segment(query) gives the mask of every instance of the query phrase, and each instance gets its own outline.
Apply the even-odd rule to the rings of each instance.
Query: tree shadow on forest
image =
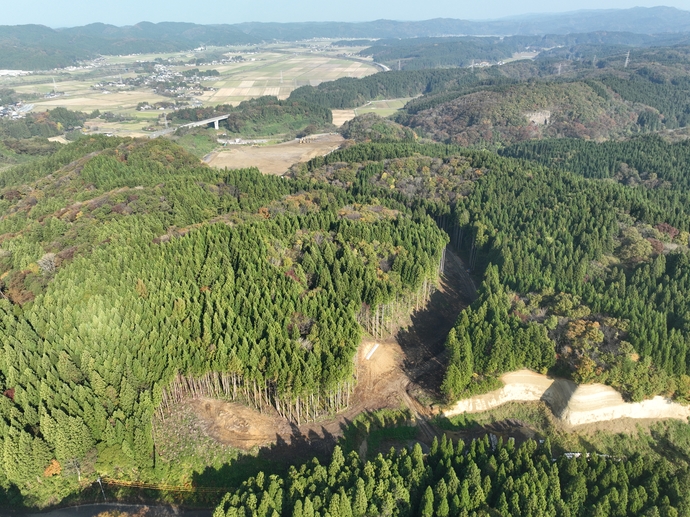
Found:
[[[295,424],[291,424],[291,434],[287,437],[277,434],[275,443],[259,448],[258,453],[254,454],[249,453],[242,455],[236,460],[219,468],[207,467],[203,472],[194,474],[192,484],[198,487],[219,487],[236,488],[249,477],[255,476],[262,471],[280,475],[286,474],[290,466],[316,458],[323,464],[330,461],[333,450],[339,439],[322,426],[319,433],[314,429],[309,429],[306,433],[300,430]],[[339,425],[344,433],[351,426],[352,422],[346,420]]]
[[[10,485],[8,488],[0,487],[0,509],[7,509],[8,513],[15,511],[20,513],[24,513],[31,508],[26,506],[27,502],[19,490],[15,485]]]
[[[442,288],[432,294],[426,307],[413,313],[410,318],[411,326],[398,330],[396,338],[405,355],[403,366],[409,377],[423,388],[433,393],[440,393],[440,387],[447,366],[444,354],[445,350],[444,344],[450,330],[455,324],[460,312],[472,302],[472,294],[467,293],[466,279],[463,279],[462,262],[448,250],[444,273],[441,278]]]
[[[651,435],[654,441],[651,445],[653,450],[673,463],[682,462],[686,464],[690,464],[690,455],[687,449],[675,443],[661,430],[652,428],[651,431]]]

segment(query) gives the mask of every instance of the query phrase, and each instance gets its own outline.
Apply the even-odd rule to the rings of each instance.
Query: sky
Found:
[[[557,3],[543,0],[430,0],[352,0],[335,2],[331,0],[114,0],[0,0],[0,25],[11,25],[35,23],[55,27],[68,27],[100,22],[116,25],[131,25],[141,21],[159,22],[164,21],[181,21],[207,24],[226,23],[230,24],[251,21],[277,22],[312,21],[369,21],[383,18],[397,20],[421,20],[441,17],[465,19],[492,19],[529,13],[563,12],[587,9],[628,8],[638,6],[651,7],[659,4],[659,0],[561,0]],[[664,0],[664,5],[690,10],[690,0]]]

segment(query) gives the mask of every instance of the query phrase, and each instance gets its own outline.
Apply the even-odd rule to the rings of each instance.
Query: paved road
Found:
[[[161,130],[151,133],[148,137],[152,139],[160,136],[162,136],[173,133],[177,128],[169,128]]]

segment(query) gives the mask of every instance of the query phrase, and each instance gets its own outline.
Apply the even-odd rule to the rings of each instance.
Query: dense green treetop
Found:
[[[690,503],[685,487],[689,481],[686,468],[679,468],[666,461],[652,462],[641,457],[617,458],[576,453],[553,458],[549,440],[539,444],[530,440],[517,448],[512,439],[505,443],[500,439],[495,447],[490,446],[488,437],[465,444],[461,441],[454,443],[444,435],[441,441],[434,440],[429,454],[425,455],[418,443],[411,449],[393,450],[364,463],[355,452],[345,456],[339,447],[335,448],[330,462],[322,465],[316,459],[292,468],[285,477],[260,473],[244,482],[240,488],[227,494],[214,513],[214,517],[271,516],[323,516],[358,517],[382,515],[435,517],[462,516],[535,517],[539,516],[570,517],[592,515],[600,516],[681,515],[688,511]]]
[[[0,267],[4,283],[0,303],[0,386],[1,486],[18,488],[28,504],[43,504],[78,488],[74,473],[90,476],[96,471],[112,476],[136,471],[139,479],[157,480],[165,468],[159,460],[155,471],[151,427],[154,410],[189,385],[257,406],[272,405],[288,417],[307,419],[341,408],[354,383],[354,361],[361,333],[357,318],[360,311],[416,292],[424,281],[435,279],[446,238],[427,215],[412,212],[395,200],[352,195],[325,185],[319,187],[262,174],[254,169],[234,171],[212,169],[167,140],[84,138],[47,159],[5,172],[0,225]]]
[[[236,107],[226,105],[204,108],[186,108],[175,112],[175,120],[180,122],[204,120],[219,115],[230,115],[227,119],[220,122],[221,127],[225,127],[230,134],[245,136],[266,136],[283,133],[295,132],[311,126],[314,132],[331,128],[332,116],[330,109],[317,105],[298,100],[279,100],[271,95],[244,101]]]

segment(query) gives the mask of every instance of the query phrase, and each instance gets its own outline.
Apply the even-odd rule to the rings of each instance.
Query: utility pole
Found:
[[[280,74],[280,84],[283,84],[283,73],[281,69]]]

